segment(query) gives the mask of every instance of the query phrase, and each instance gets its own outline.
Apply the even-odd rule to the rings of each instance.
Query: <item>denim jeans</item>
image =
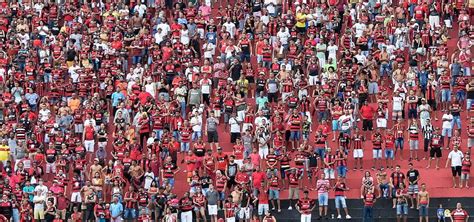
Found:
[[[460,116],[453,116],[453,118],[451,124],[451,128],[454,129],[454,125],[456,125],[458,129],[461,129],[461,120]]]
[[[366,206],[364,207],[363,216],[363,222],[372,222],[373,220],[373,207],[371,206]]]

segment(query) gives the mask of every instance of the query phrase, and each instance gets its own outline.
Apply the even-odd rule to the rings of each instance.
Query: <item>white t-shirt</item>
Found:
[[[451,167],[462,166],[462,160],[464,156],[462,152],[458,150],[459,151],[455,151],[453,149],[448,155],[448,159],[452,160],[451,161]]]
[[[226,31],[229,32],[230,36],[232,37],[234,36],[236,27],[234,23],[230,22],[227,22],[222,25],[225,27],[226,27]]]
[[[341,130],[346,131],[344,130],[349,130],[352,126],[353,122],[353,118],[352,115],[344,115],[340,116],[338,120],[340,124]]]
[[[198,117],[192,117],[190,121],[190,125],[191,125],[194,132],[201,132],[202,126],[202,119],[201,119]],[[195,124],[197,125],[194,125]]]
[[[45,206],[44,200],[46,199],[43,196],[39,195],[35,195],[33,198],[33,202],[42,201],[44,202],[35,203],[34,206],[34,210],[43,211]]]
[[[171,30],[169,24],[165,23],[161,23],[157,25],[157,29],[160,28],[161,28],[162,32],[162,36],[164,36],[168,35],[168,34],[170,31]],[[156,34],[155,35],[156,37]]]
[[[453,115],[451,114],[447,114],[447,113],[442,116],[443,123],[442,126],[443,129],[450,129],[452,128],[451,123],[453,119]]]
[[[202,79],[200,80],[201,90],[202,94],[210,94],[210,88],[212,83],[210,79]]]
[[[338,46],[334,45],[330,46],[327,46],[327,49],[329,56],[327,57],[332,58],[330,57],[335,58],[336,58],[336,54],[338,49]]]
[[[284,45],[288,44],[288,40],[291,36],[286,28],[285,31],[282,32],[281,30],[277,33],[277,37],[279,38],[282,45]]]
[[[393,99],[393,110],[400,111],[402,110],[402,104],[403,98],[399,96],[394,96]]]
[[[355,23],[353,27],[355,30],[355,37],[357,38],[362,36],[365,29],[366,29],[366,25],[361,23],[356,23],[356,25]]]
[[[233,133],[240,133],[241,131],[240,125],[238,121],[237,122],[237,117],[231,117],[229,120],[230,128],[230,132]]]

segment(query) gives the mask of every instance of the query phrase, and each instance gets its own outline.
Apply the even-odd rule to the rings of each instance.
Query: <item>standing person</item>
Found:
[[[372,135],[373,153],[373,163],[372,170],[375,170],[377,167],[377,162],[379,162],[381,160],[382,156],[382,151],[383,137],[379,129],[376,129],[374,134]],[[383,166],[380,167],[383,168]]]
[[[320,176],[320,179],[318,179],[316,185],[316,189],[318,192],[319,213],[319,219],[322,219],[323,217],[327,219],[328,203],[329,195],[328,190],[329,192],[330,183],[328,179],[325,179],[325,175],[323,172]]]
[[[314,201],[315,200],[310,199],[309,196],[309,191],[305,189],[303,197],[299,199],[296,205],[297,212],[298,211],[301,215],[301,222],[311,222],[311,213],[313,209],[314,209],[316,205]]]
[[[373,190],[367,190],[365,194],[366,195],[363,195],[364,206],[363,215],[363,222],[373,222],[373,205],[375,204],[376,200],[376,198],[373,192]]]
[[[205,132],[207,135],[208,141],[210,145],[211,150],[216,150],[219,145],[218,144],[218,136],[217,127],[219,124],[219,119],[216,118],[215,115],[214,111],[210,111],[210,116],[207,118],[205,128]],[[215,149],[212,148],[215,147]]]
[[[385,146],[385,152],[386,168],[389,169],[389,168],[393,170],[394,152],[395,138],[391,130],[386,130],[387,133],[386,134],[384,142]]]
[[[450,111],[449,111],[442,115],[442,131],[441,136],[442,134],[442,138],[443,146],[445,143],[445,139],[446,135],[448,137],[447,141],[448,141],[446,146],[444,147],[448,148],[450,147],[450,143],[452,134],[452,127],[451,123],[453,119],[453,116]]]
[[[471,148],[474,147],[474,117],[470,117],[470,124],[468,125],[467,132],[468,136],[467,143],[467,147],[470,153]]]
[[[421,184],[421,189],[417,196],[417,204],[419,212],[419,222],[423,222],[423,218],[427,222],[429,221],[428,210],[430,199],[430,197],[428,192],[426,189],[426,184],[424,183]]]
[[[365,138],[360,132],[359,128],[357,128],[356,127],[355,132],[351,139],[352,143],[351,143],[353,150],[353,156],[355,161],[353,170],[357,170],[358,166],[361,171],[363,170],[363,144],[365,140]]]
[[[393,207],[394,209],[396,206],[396,192],[399,188],[400,183],[403,183],[405,180],[405,176],[400,170],[400,165],[398,165],[395,167],[395,171],[390,175],[390,185],[392,188]]]
[[[462,168],[460,188],[462,188],[463,186],[467,188],[469,188],[470,171],[471,165],[472,164],[470,159],[470,155],[466,155],[463,160],[462,163]]]
[[[342,218],[340,210],[340,208],[343,208],[345,212],[346,216],[345,218],[347,219],[351,219],[351,217],[348,212],[348,209],[346,203],[345,191],[348,191],[349,189],[346,185],[343,177],[339,176],[336,183],[334,187],[335,193],[335,206],[338,214],[337,219],[341,219]]]
[[[421,128],[423,135],[423,145],[424,155],[423,159],[426,160],[424,159],[428,158],[427,154],[430,149],[429,148],[433,137],[433,133],[435,130],[435,129],[431,123],[431,121],[428,117],[428,119],[426,119],[426,123],[421,125],[422,128]]]
[[[464,156],[462,152],[463,151],[458,150],[458,146],[454,146],[452,151],[448,154],[448,158],[446,162],[445,168],[448,168],[448,164],[450,164],[452,172],[453,187],[456,188],[457,186],[456,181],[456,177],[459,177],[459,184],[461,184],[461,177],[460,179],[462,168],[462,160]]]
[[[416,198],[416,203],[418,203],[418,193],[419,191],[418,182],[420,179],[419,171],[413,167],[413,163],[410,162],[408,165],[409,167],[409,169],[406,175],[408,180],[408,194],[410,197],[411,205],[411,209],[415,209],[415,205],[414,198]]]
[[[396,191],[395,195],[397,204],[396,205],[397,222],[401,222],[402,217],[404,222],[407,222],[408,210],[408,199],[407,201],[408,196],[409,196],[407,191],[403,182],[401,182],[399,183],[399,187]]]
[[[431,137],[430,142],[428,146],[429,146],[430,153],[430,157],[428,161],[428,166],[425,168],[430,168],[431,166],[431,161],[436,158],[436,164],[435,162],[436,169],[439,169],[439,158],[443,157],[442,156],[442,137],[437,128],[435,128]]]
[[[275,208],[275,201],[276,199],[278,210],[278,212],[281,212],[281,205],[279,193],[280,189],[280,184],[279,182],[280,180],[277,174],[272,174],[269,179],[267,185],[269,192],[269,200],[270,200],[272,204],[272,208],[271,208],[274,212]]]
[[[360,115],[362,119],[362,128],[364,132],[368,132],[367,131],[371,132],[373,129],[373,121],[376,111],[373,107],[368,104],[368,101],[364,101],[364,102],[360,109]]]
[[[456,208],[455,210],[451,211],[451,218],[452,222],[467,222],[469,218],[469,216],[468,212],[463,209],[461,203],[457,203]]]
[[[119,202],[117,197],[115,197],[114,196],[113,201],[110,205],[109,209],[111,218],[111,222],[120,222],[122,221],[122,217],[124,210],[122,203]]]
[[[419,128],[416,120],[412,120],[407,130],[409,133],[409,142],[410,156],[409,161],[414,160],[412,159],[418,160],[418,156],[419,138]]]
[[[232,195],[229,195],[225,201],[224,206],[224,217],[226,222],[235,222],[236,220],[236,210],[237,206],[232,200]]]
[[[213,184],[211,184],[210,183],[209,188],[205,195],[206,196],[208,211],[208,213],[211,218],[211,222],[217,222],[218,205],[219,197],[219,192],[215,189]]]
[[[179,200],[179,206],[181,214],[180,219],[181,217],[180,221],[185,222],[192,222],[193,220],[193,212],[192,212],[194,208],[193,201],[191,197],[189,192],[185,192],[184,196]]]

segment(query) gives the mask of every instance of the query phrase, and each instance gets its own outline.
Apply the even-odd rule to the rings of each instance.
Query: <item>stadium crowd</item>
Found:
[[[363,221],[373,221],[373,206],[378,199],[392,199],[398,219],[406,221],[408,212],[418,210],[421,221],[428,221],[429,196],[426,183],[418,183],[422,176],[413,163],[422,162],[428,168],[451,168],[454,188],[470,188],[470,150],[474,143],[474,80],[471,76],[471,46],[474,39],[474,26],[471,21],[474,5],[472,1],[456,0],[431,1],[427,0],[253,0],[244,1],[180,0],[148,1],[74,0],[0,0],[0,188],[0,221],[26,222],[33,221],[59,222],[64,221],[165,221],[252,221],[275,222],[277,212],[296,209],[301,215],[301,221],[311,221],[311,214],[327,219],[329,192],[334,194],[338,218],[352,219],[344,197],[348,189],[346,178],[351,172],[365,171],[360,184],[360,197],[364,202]],[[468,221],[468,214],[459,203],[456,209],[445,215],[443,209],[437,211],[440,220],[450,216],[454,222]],[[289,199],[289,209],[281,209],[281,199]]]

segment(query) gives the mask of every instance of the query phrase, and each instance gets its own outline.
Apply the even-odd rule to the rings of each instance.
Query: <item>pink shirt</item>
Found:
[[[260,165],[260,157],[258,153],[251,153],[249,156],[251,160],[252,164],[256,165]]]
[[[201,11],[203,18],[207,21],[209,20],[209,16],[211,12],[211,8],[209,6],[205,5],[201,6],[199,8],[200,12]]]

